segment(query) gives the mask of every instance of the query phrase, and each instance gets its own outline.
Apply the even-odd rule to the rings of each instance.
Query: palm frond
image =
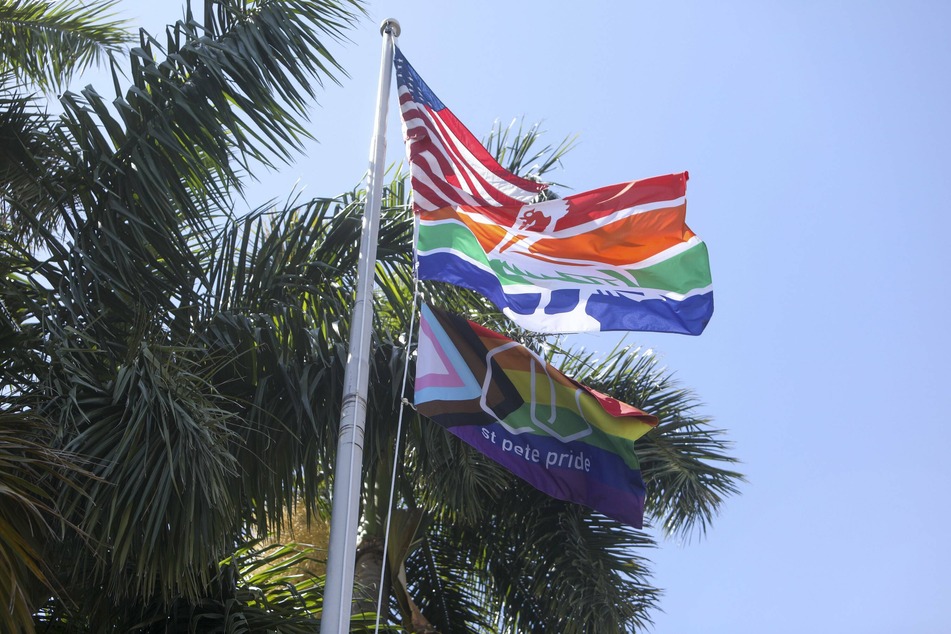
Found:
[[[112,11],[118,3],[114,0],[95,0],[91,2],[64,2],[54,3],[37,0],[8,0],[0,5],[0,73],[11,71],[21,79],[32,82],[44,90],[60,88],[70,76],[118,51],[120,46],[128,40],[123,21],[112,20]]]
[[[338,40],[360,15],[358,2],[320,3],[273,0],[252,5],[241,2],[208,2],[210,25],[183,20],[170,29],[164,45],[144,31],[130,55],[132,85],[124,95],[118,90],[118,62],[113,62],[117,96],[113,100],[91,87],[62,96],[63,120],[43,134],[49,161],[58,166],[56,186],[42,187],[60,213],[59,224],[69,227],[78,251],[96,258],[85,258],[121,292],[154,287],[159,311],[168,314],[179,297],[190,292],[184,281],[194,276],[196,265],[186,239],[207,235],[216,214],[230,207],[232,194],[241,190],[241,179],[253,161],[271,165],[275,157],[285,161],[308,135],[302,119],[316,87],[342,73],[322,36]],[[14,200],[8,213],[17,213],[15,224],[33,233],[43,232],[48,216],[36,213],[27,200]]]
[[[680,386],[669,371],[660,367],[656,355],[629,348],[618,348],[601,360],[593,354],[577,354],[554,347],[551,352],[563,354],[559,359],[564,372],[578,380],[658,417],[658,426],[634,444],[647,488],[646,514],[657,522],[667,534],[686,536],[697,530],[701,535],[709,527],[727,497],[739,493],[738,484],[744,480],[743,475],[729,467],[739,462],[728,452],[732,445],[725,437],[725,432],[712,426],[711,419],[697,412],[699,402],[691,391]]]
[[[510,476],[509,486],[503,494],[492,496],[493,512],[474,524],[435,520],[407,565],[420,608],[442,633],[487,631],[506,632],[620,632],[649,623],[647,611],[656,602],[658,591],[646,584],[646,560],[635,554],[637,550],[652,545],[649,537],[581,507],[552,499]]]
[[[54,202],[62,197],[57,178],[61,173],[62,166],[49,144],[49,131],[53,119],[43,111],[41,103],[36,97],[21,93],[7,80],[13,76],[12,71],[0,71],[0,146],[5,150],[0,156],[0,229],[3,233],[3,239],[14,245],[33,246],[34,233],[27,223],[19,222],[20,218],[29,213],[42,227],[58,223],[59,215]]]
[[[58,416],[61,433],[69,440],[65,448],[89,460],[89,469],[97,478],[83,481],[83,496],[64,490],[60,502],[66,514],[88,534],[102,540],[91,544],[95,558],[76,560],[72,579],[103,585],[110,597],[153,597],[168,600],[176,596],[197,597],[209,580],[209,564],[226,556],[239,528],[234,519],[241,514],[233,490],[239,467],[229,449],[234,436],[227,426],[231,415],[197,366],[188,359],[190,350],[142,344],[137,352],[111,376],[96,375],[98,363],[87,360],[97,352],[64,348],[54,351],[56,365],[70,369],[60,375],[47,411]]]
[[[308,572],[315,563],[323,560],[324,554],[310,545],[295,543],[264,543],[257,539],[249,539],[233,549],[233,554],[221,561],[202,597],[192,601],[178,600],[169,607],[157,602],[128,609],[130,604],[124,604],[124,609],[117,609],[113,606],[87,605],[82,615],[72,614],[54,599],[37,613],[36,622],[41,631],[59,634],[108,629],[158,634],[168,632],[201,632],[228,634],[277,631],[298,634],[313,632],[319,625],[324,579]]]
[[[235,554],[222,562],[217,582],[222,591],[218,597],[209,597],[190,606],[187,611],[179,609],[179,615],[188,617],[181,631],[219,632],[226,634],[241,632],[278,631],[290,634],[303,634],[311,632],[319,625],[319,617],[322,601],[324,579],[305,572],[312,563],[321,559],[323,555],[310,546],[295,543],[264,545],[258,542],[252,542],[237,549]]]
[[[4,597],[5,610],[0,610],[0,628],[4,631],[32,631],[32,614],[44,596],[58,591],[56,581],[45,555],[66,533],[75,534],[74,527],[67,522],[56,502],[56,490],[65,488],[83,495],[75,483],[76,479],[87,475],[75,456],[52,446],[53,428],[47,419],[8,400],[0,411],[0,596]]]
[[[486,139],[485,146],[506,170],[532,179],[542,181],[544,176],[560,164],[562,157],[574,147],[577,137],[567,137],[556,145],[546,145],[539,147],[543,134],[538,123],[525,129],[524,121],[520,121],[516,130],[513,120],[508,126],[504,127],[497,121]]]

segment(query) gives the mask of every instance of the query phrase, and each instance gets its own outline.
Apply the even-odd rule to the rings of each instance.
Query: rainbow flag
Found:
[[[418,256],[420,278],[447,282],[479,292],[501,309],[509,318],[527,330],[545,333],[621,330],[656,331],[698,335],[703,331],[713,312],[712,284],[706,244],[686,226],[686,172],[624,183],[540,203],[489,207],[458,205],[419,211]]]
[[[419,217],[418,257],[420,278],[447,282],[482,293],[522,328],[543,333],[632,330],[701,334],[713,313],[713,299],[707,247],[686,225],[686,172],[615,185],[547,202],[532,203],[546,185],[508,173],[442,103],[397,48],[395,63],[404,135],[411,171],[414,208]]]
[[[636,408],[591,389],[565,376],[528,348],[472,322],[424,305],[421,312],[416,370],[415,403],[417,410],[536,488],[556,498],[585,505],[609,517],[638,528],[642,528],[645,491],[633,442],[656,425],[657,419]]]

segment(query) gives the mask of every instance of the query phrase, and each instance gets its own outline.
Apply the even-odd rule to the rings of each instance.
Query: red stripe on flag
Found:
[[[618,210],[667,201],[672,201],[685,196],[688,173],[683,172],[612,185],[565,197],[572,211],[558,220],[553,229],[556,231],[580,225],[617,212]]]
[[[411,93],[404,88],[400,90],[401,112],[406,130],[407,139],[410,143],[410,161],[421,160],[427,155],[436,161],[442,173],[433,173],[431,166],[425,169],[435,180],[444,180],[472,197],[472,201],[461,197],[454,197],[459,204],[494,205],[521,204],[521,200],[506,193],[482,174],[487,171],[494,178],[521,191],[515,194],[527,198],[544,189],[544,184],[522,178],[505,170],[488,152],[464,125],[446,108],[436,111],[413,101]],[[413,147],[425,140],[426,145]]]
[[[472,195],[476,202],[481,205],[489,205],[510,204],[517,201],[504,193],[488,182],[468,160],[462,153],[458,146],[453,142],[448,129],[452,126],[447,125],[454,118],[446,109],[439,114],[448,113],[448,122],[438,115],[431,122],[437,126],[437,135],[454,167],[453,171],[460,180],[460,188]],[[471,144],[466,144],[466,138],[461,138],[460,142],[465,149],[472,152]],[[482,164],[483,168],[490,169],[490,166]]]

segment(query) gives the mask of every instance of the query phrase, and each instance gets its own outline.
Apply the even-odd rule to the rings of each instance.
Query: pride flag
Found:
[[[609,517],[638,528],[642,528],[645,491],[633,442],[656,425],[657,419],[636,408],[591,389],[565,376],[529,349],[501,335],[462,318],[424,305],[421,312],[416,368],[415,403],[417,410],[536,488],[556,498],[585,505]]]
[[[531,202],[545,186],[505,171],[436,96],[397,49],[395,61],[405,141],[411,167],[414,208],[419,217],[418,246],[419,277],[465,287],[484,295],[522,328],[541,333],[630,330],[700,334],[713,314],[712,284],[706,245],[686,224],[686,172],[624,183],[540,203]]]

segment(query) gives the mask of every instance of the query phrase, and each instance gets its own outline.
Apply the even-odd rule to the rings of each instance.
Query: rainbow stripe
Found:
[[[656,418],[568,378],[526,347],[468,320],[426,306],[422,307],[416,369],[415,398],[416,409],[538,489],[556,498],[583,504],[617,520],[641,528],[645,493],[633,442],[657,424]]]
[[[525,329],[545,333],[621,330],[663,331],[697,335],[703,331],[713,312],[712,284],[706,245],[686,224],[686,172],[615,185],[560,199],[533,204],[494,206],[454,205],[419,213],[418,257],[420,278],[447,282],[479,292],[501,308],[506,315]]]

